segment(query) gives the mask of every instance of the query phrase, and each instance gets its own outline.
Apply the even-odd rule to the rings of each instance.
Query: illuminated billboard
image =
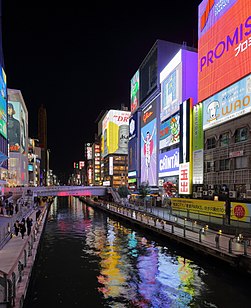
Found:
[[[139,106],[139,71],[137,71],[131,80],[131,113],[133,113]]]
[[[7,139],[7,108],[6,103],[7,97],[6,80],[6,76],[4,71],[3,68],[0,67],[0,133],[3,137]]]
[[[251,75],[250,75],[232,85],[213,96],[203,102],[203,130],[205,130],[233,119],[251,112]]]
[[[204,0],[199,6],[198,42],[198,94],[198,101],[204,100],[244,77],[251,73],[251,14],[251,0],[229,0],[225,1],[219,0],[218,1]]]
[[[131,118],[130,116],[129,123],[129,141],[136,137],[137,137],[138,122],[137,115],[138,114],[134,114]]]
[[[8,89],[8,123],[7,127],[8,133],[9,148],[10,152],[14,152],[24,154],[28,154],[28,114],[22,95],[20,90]]]
[[[159,177],[171,176],[178,175],[179,173],[179,148],[178,148],[162,153],[159,154]]]
[[[157,126],[156,115],[156,100],[152,101],[142,112],[141,117],[141,183],[146,182],[151,186],[156,186],[157,182],[157,129],[156,124]]]
[[[21,147],[21,133],[20,114],[21,116],[20,109],[20,102],[15,102],[9,101],[8,104],[8,134],[9,146],[10,152],[16,152],[20,153]]]
[[[161,106],[160,117],[161,121],[163,121],[170,116],[178,111],[179,111],[179,106],[182,100],[182,74],[181,55],[181,51],[179,51],[176,56],[175,56],[161,73],[160,75],[161,89]]]
[[[197,104],[197,81],[198,57],[197,52],[183,49],[180,49],[177,53],[172,59],[160,73],[161,95],[160,114],[160,118],[161,122],[162,122],[171,116],[179,111],[180,105],[183,101],[187,100],[192,98],[193,104]]]
[[[203,150],[204,146],[203,141],[204,141],[203,126],[203,105],[204,104],[200,103],[193,107],[193,119],[192,117],[193,125],[192,123],[193,131],[192,137],[193,143],[193,162],[197,162],[193,164],[193,184],[203,184],[203,175],[204,169],[203,162],[204,164],[203,155]]]
[[[129,118],[132,113],[128,111],[114,110],[110,110],[103,119],[102,124],[102,158],[110,154],[128,154],[129,129]]]
[[[178,112],[177,114],[173,116],[169,119],[160,125],[159,138],[159,149],[162,149],[166,147],[170,146],[179,142],[180,140],[180,117]]]

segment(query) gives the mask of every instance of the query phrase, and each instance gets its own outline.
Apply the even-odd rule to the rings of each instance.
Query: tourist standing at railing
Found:
[[[19,225],[20,231],[22,238],[23,240],[24,236],[25,232],[26,232],[25,220],[24,217]]]
[[[14,212],[14,208],[13,201],[9,202],[9,215],[12,216],[13,216]]]
[[[32,224],[33,226],[33,221],[31,217],[27,217],[26,221],[27,231],[27,235],[29,236],[31,232]]]
[[[15,236],[18,236],[18,234],[20,230],[20,225],[18,220],[16,220],[16,222],[14,224],[14,228]]]

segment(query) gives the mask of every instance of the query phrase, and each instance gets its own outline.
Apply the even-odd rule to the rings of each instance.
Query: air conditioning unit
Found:
[[[251,190],[246,190],[246,198],[251,198]]]
[[[203,191],[203,187],[197,187],[197,192],[202,192]]]
[[[246,194],[244,193],[240,193],[240,198],[242,199],[246,199]]]
[[[203,191],[203,196],[207,196],[208,195],[208,191]]]
[[[197,192],[193,192],[193,198],[197,198]]]
[[[211,184],[208,186],[210,190],[213,190],[214,189],[214,185],[212,184]]]
[[[202,192],[198,192],[197,195],[198,198],[202,198]]]
[[[237,192],[235,191],[229,191],[229,197],[232,198],[236,198],[237,196]]]
[[[209,196],[213,196],[214,192],[214,190],[209,190],[208,193]]]

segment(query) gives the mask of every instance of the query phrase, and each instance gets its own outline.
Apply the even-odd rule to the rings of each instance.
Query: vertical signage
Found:
[[[7,113],[6,102],[7,98],[6,87],[6,76],[4,70],[3,70],[0,65],[0,115],[1,113],[0,122],[0,133],[3,137],[7,138]]]
[[[190,164],[188,163],[181,163],[179,166],[179,194],[189,194],[191,193],[190,182],[190,172],[189,167],[190,169]]]
[[[204,104],[200,103],[196,105],[195,105],[193,109],[193,184],[203,184],[203,174],[204,170],[203,163],[203,148],[204,150],[203,142],[204,138],[203,127],[203,105]]]
[[[139,106],[139,71],[137,71],[131,80],[131,113],[134,113]]]
[[[141,117],[141,182],[148,182],[149,185],[153,186],[157,186],[157,134],[156,129],[157,131],[156,124],[157,126],[156,119],[156,99],[150,103],[142,112]]]
[[[179,178],[179,194],[191,194],[191,176],[190,172],[192,144],[191,143],[192,122],[191,118],[191,114],[192,100],[190,99],[183,102],[180,106],[181,131],[180,154]]]
[[[113,175],[113,158],[111,155],[109,158],[109,175]]]

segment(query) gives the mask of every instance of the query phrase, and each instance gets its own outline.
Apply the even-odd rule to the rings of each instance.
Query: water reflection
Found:
[[[186,258],[179,253],[174,252],[173,248],[141,231],[128,227],[103,213],[83,204],[76,198],[61,198],[51,206],[42,246],[24,307],[41,308],[46,306],[47,298],[52,298],[48,307],[121,307],[163,308],[168,307],[174,308],[199,307],[236,307],[237,302],[242,303],[243,308],[248,302],[248,293],[246,289],[238,290],[233,288],[233,281],[228,281],[224,273],[219,271],[217,276],[212,271],[203,267],[191,259]],[[222,298],[219,285],[224,288],[224,292],[232,291],[228,298]],[[89,304],[85,306],[88,299]],[[238,295],[238,299],[234,297]]]

